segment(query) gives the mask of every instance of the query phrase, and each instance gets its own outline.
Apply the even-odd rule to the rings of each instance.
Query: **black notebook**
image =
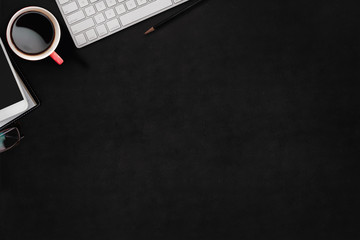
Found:
[[[27,102],[28,102],[28,106],[25,111],[22,112],[12,116],[2,121],[0,121],[0,130],[5,129],[10,126],[10,125],[26,115],[30,112],[37,108],[40,104],[40,103],[34,92],[26,81],[16,65],[11,61],[11,57],[9,55],[9,60],[8,64],[1,64],[6,66],[0,66],[0,69],[10,68],[10,63],[14,68],[16,73],[15,74],[18,81],[24,93],[24,97]],[[4,53],[8,56],[6,49],[0,37],[0,51],[4,51]],[[0,79],[0,90],[1,88],[1,77]]]

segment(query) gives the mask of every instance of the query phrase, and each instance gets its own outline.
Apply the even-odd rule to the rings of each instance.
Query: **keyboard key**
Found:
[[[78,34],[80,35],[75,36],[76,42],[80,45],[82,45],[86,43],[87,42],[84,35],[82,34]]]
[[[102,10],[106,9],[105,3],[102,1],[95,4],[95,5],[98,11],[102,11]]]
[[[88,31],[87,30],[86,34],[88,38],[89,41],[91,41],[97,38],[97,36],[94,30],[95,29],[92,29]]]
[[[68,16],[67,15],[67,20],[69,24],[72,24],[84,18],[85,18],[85,16],[82,10],[81,10],[79,11],[78,11]]]
[[[77,4],[75,2],[71,2],[73,3],[70,3],[66,5],[65,4],[62,8],[65,14],[68,14],[78,9]]]
[[[105,11],[105,16],[106,14],[107,19],[111,19],[111,18],[115,17],[115,13],[113,9],[108,9],[110,10]]]
[[[106,0],[107,5],[108,7],[112,7],[112,6],[116,5],[116,0]]]
[[[105,18],[103,14],[101,13],[97,14],[94,18],[95,20],[98,24],[104,22],[105,20]]]
[[[130,0],[126,2],[126,5],[129,11],[130,10],[136,8],[136,4],[134,0]]]
[[[105,25],[102,24],[102,25],[97,26],[96,29],[99,35],[99,36],[103,36],[107,34],[108,32],[105,26]]]
[[[78,0],[79,5],[81,8],[87,6],[89,4],[88,0]]]
[[[148,1],[144,0],[137,0],[138,5],[142,5],[146,3]]]
[[[172,5],[172,1],[170,0],[158,0],[156,1],[148,4],[129,13],[125,14],[121,16],[120,17],[121,22],[124,26],[139,20],[153,13],[161,10]]]
[[[93,6],[88,6],[90,7],[85,8],[85,11],[88,17],[89,16],[94,15],[96,12]]]
[[[88,18],[90,19],[87,19],[83,21],[72,26],[71,25],[71,29],[74,35],[75,34],[76,34],[85,30],[94,26],[95,25],[93,20],[91,19],[93,18]]]
[[[59,2],[61,5],[66,3],[70,0],[59,0]]]
[[[126,11],[125,6],[122,4],[118,5],[116,8],[115,6],[116,11],[119,15],[125,13]]]
[[[118,20],[116,19],[114,19],[108,22],[107,23],[108,29],[111,31],[115,31],[115,30],[120,28],[120,24]]]

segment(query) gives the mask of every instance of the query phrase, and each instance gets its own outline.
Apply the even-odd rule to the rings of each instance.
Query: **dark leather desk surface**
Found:
[[[356,163],[359,159],[360,128],[359,123],[359,10],[355,5],[341,1],[208,1],[149,37],[143,36],[143,31],[174,11],[153,18],[83,49],[75,49],[54,0],[2,0],[1,31],[3,37],[7,22],[15,11],[30,4],[45,7],[57,16],[63,28],[63,37],[57,52],[66,60],[61,68],[49,59],[34,63],[14,58],[41,100],[43,106],[21,121],[26,137],[16,149],[1,155],[1,239],[69,240],[74,239],[352,239],[359,239],[359,217],[352,211],[359,201]]]

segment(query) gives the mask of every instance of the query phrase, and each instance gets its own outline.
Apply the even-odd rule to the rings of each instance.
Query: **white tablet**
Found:
[[[3,44],[2,40],[0,38],[0,43],[1,47],[0,52],[0,122],[7,119],[26,111],[28,107],[28,103],[25,97],[25,93],[23,91],[16,73]]]

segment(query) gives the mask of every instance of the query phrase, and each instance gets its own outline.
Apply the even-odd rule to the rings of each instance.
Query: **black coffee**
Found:
[[[11,34],[13,42],[17,49],[25,54],[34,55],[40,54],[47,50],[52,44],[54,40],[54,27],[50,19],[45,15],[39,12],[28,12],[19,16],[15,21],[13,25]]]

